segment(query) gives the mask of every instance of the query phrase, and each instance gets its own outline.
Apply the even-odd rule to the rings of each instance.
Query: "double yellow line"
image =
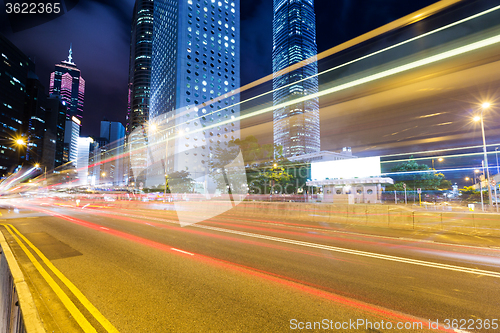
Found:
[[[4,226],[9,233],[15,240],[35,267],[52,289],[83,330],[85,332],[97,332],[96,330],[74,303],[47,271],[28,248],[29,247],[41,260],[47,267],[73,294],[85,308],[99,323],[108,332],[119,332],[81,292],[74,284],[70,281],[45,257],[41,251],[37,248],[11,224],[2,224],[0,225]]]

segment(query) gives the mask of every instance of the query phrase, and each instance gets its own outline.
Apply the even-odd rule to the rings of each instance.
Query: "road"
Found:
[[[285,332],[320,321],[323,328],[338,325],[339,331],[389,331],[386,326],[368,330],[361,321],[357,330],[351,324],[360,319],[383,325],[423,321],[423,327],[403,331],[429,331],[429,320],[445,324],[446,319],[467,319],[468,331],[488,331],[483,329],[470,330],[472,321],[476,328],[487,319],[499,321],[500,239],[406,231],[322,223],[285,221],[276,216],[263,220],[228,213],[204,222],[181,228],[176,220],[176,214],[168,204],[161,209],[124,208],[94,204],[83,208],[72,202],[19,201],[5,202],[0,207],[1,230],[11,246],[28,280],[40,313],[49,332],[223,332]],[[329,331],[318,327],[306,331]]]

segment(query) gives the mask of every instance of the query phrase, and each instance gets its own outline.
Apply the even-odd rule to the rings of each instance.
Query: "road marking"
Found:
[[[68,279],[45,257],[41,251],[37,248],[11,224],[2,224],[16,240],[23,250],[28,256],[32,262],[37,268],[41,274],[45,277],[39,269],[43,270],[47,276],[55,285],[54,287],[46,277],[46,280],[60,298],[65,296],[69,302],[74,306],[74,305],[68,297],[38,262],[28,249],[24,245],[9,229],[9,227],[13,229],[15,233],[19,235],[19,236],[42,260],[46,265],[70,290],[80,302],[92,315],[108,332],[118,333],[119,332],[99,311],[83,294],[72,282]],[[79,311],[75,305],[75,309],[79,315],[83,316]],[[94,328],[90,326],[92,330],[87,331],[89,332],[96,332]],[[61,296],[57,293],[56,289],[60,290]],[[77,316],[72,314],[76,320]],[[87,322],[89,326],[91,324]],[[85,321],[87,320],[83,317]]]
[[[104,227],[100,227],[100,228],[106,230],[110,230],[108,228]]]
[[[406,258],[363,251],[343,248],[326,245],[307,242],[277,237],[239,231],[197,224],[192,225],[192,226],[205,229],[251,237],[291,244],[320,249],[329,250],[329,251],[343,253],[367,257],[416,265],[442,269],[492,277],[500,278],[500,272],[489,271],[439,263],[413,259]]]
[[[189,252],[185,251],[175,248],[172,247],[171,250],[172,250],[183,253],[193,256],[194,256],[194,254]]]
[[[375,253],[332,246],[283,238],[258,234],[208,226],[199,224],[193,224],[190,226],[222,232],[263,239],[313,248],[322,249],[330,251],[355,255],[391,261],[442,269],[492,277],[500,278],[500,272],[489,271],[439,263],[413,259]],[[176,221],[151,217],[142,217],[151,220],[156,220],[176,224]],[[117,213],[116,215],[121,215],[125,216],[138,217],[130,214],[121,214]]]
[[[88,321],[78,309],[76,306],[64,292],[55,281],[36,259],[33,255],[19,239],[12,231],[8,226],[14,227],[11,225],[2,224],[16,241],[21,248],[22,249],[39,272],[53,290],[73,317],[83,330],[85,332],[97,332],[95,329]]]

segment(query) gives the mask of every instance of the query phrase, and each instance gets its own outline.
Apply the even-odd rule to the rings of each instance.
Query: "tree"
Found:
[[[232,147],[236,146],[240,148],[246,165],[249,167],[253,167],[265,164],[273,163],[275,156],[279,159],[282,158],[283,152],[282,146],[272,144],[272,143],[261,145],[259,144],[257,139],[253,136],[249,136],[244,139],[236,139],[229,142],[228,147]]]
[[[462,195],[462,200],[468,202],[477,202],[481,200],[481,196],[480,191],[476,190],[473,186],[464,186],[464,188],[459,190]]]
[[[168,174],[166,178],[166,187],[167,185],[166,193],[192,193],[194,186],[194,180],[190,176],[189,172],[185,171],[176,171]],[[158,187],[162,187],[161,185]]]
[[[261,168],[258,172],[253,173],[250,178],[249,185],[251,193],[262,194],[266,194],[276,192],[280,194],[295,192],[295,187],[293,182],[294,178],[293,176],[285,171],[284,167],[274,164],[270,167]],[[292,186],[291,190],[288,188]]]
[[[394,185],[386,187],[389,190],[395,190],[400,191],[404,190],[404,184],[406,184],[407,189],[421,188],[423,190],[436,190],[449,189],[452,185],[450,181],[446,180],[444,174],[434,172],[425,164],[418,164],[415,160],[411,159],[406,162],[402,163],[391,169],[391,172],[398,173],[392,176],[395,182]]]

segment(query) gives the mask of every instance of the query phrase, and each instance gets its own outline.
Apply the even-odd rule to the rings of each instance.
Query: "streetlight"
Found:
[[[42,184],[45,185],[47,184],[46,174],[46,170],[47,168],[48,167],[44,166],[44,180]],[[41,168],[40,164],[38,163],[37,163],[33,166],[38,169],[39,168]]]
[[[20,156],[22,147],[26,144],[25,140],[23,138],[19,137],[16,139],[14,139],[14,142],[15,144],[18,148],[18,164],[20,161]]]
[[[497,175],[498,173],[499,175],[500,171],[498,160],[498,147],[495,148],[496,157],[497,171]]]
[[[442,162],[444,159],[445,158],[439,157],[438,160],[438,162]],[[432,160],[432,169],[435,170],[434,165],[434,157]]]
[[[492,105],[488,102],[484,102],[481,106],[481,112],[480,116],[476,116],[474,117],[474,121],[481,121],[481,125],[483,144],[484,162],[484,166],[486,170],[486,175],[489,199],[489,205],[491,208],[492,202],[492,196],[490,183],[489,176],[488,164],[485,138],[484,125],[483,114],[484,110],[489,108]]]

